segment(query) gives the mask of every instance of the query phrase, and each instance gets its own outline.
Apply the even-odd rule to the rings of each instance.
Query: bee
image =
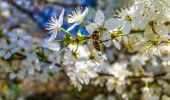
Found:
[[[94,40],[99,40],[101,35],[100,36],[100,31],[96,30],[91,34],[91,39]]]
[[[101,49],[102,46],[101,43],[102,43],[100,39],[101,33],[99,30],[95,30],[91,35],[92,44],[94,48],[98,51],[102,51],[102,47]]]
[[[93,40],[95,41],[92,41],[93,46],[97,51],[101,51],[101,46],[100,41],[99,41]]]

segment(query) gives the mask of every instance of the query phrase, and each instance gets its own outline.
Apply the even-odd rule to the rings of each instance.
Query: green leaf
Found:
[[[82,35],[80,30],[79,28],[77,35],[78,33],[78,37],[81,37]]]
[[[68,44],[70,40],[70,35],[64,35],[64,40],[62,41],[66,44]]]

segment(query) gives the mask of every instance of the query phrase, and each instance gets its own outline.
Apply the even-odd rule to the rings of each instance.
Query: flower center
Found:
[[[147,24],[151,27],[154,27],[156,24],[157,23],[153,20],[152,20]]]
[[[125,18],[126,21],[132,21],[131,17],[128,15],[126,15]]]
[[[101,32],[107,31],[107,29],[105,27],[101,26],[97,29]]]
[[[89,56],[89,60],[94,60],[95,58],[95,56],[91,53]]]

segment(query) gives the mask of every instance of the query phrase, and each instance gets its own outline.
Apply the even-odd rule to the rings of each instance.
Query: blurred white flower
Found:
[[[63,25],[63,20],[65,9],[63,9],[60,14],[59,19],[57,19],[55,15],[51,17],[51,19],[46,25],[46,30],[49,31],[50,34],[52,34],[50,38],[49,37],[49,41],[51,41],[55,39],[59,30],[60,30],[62,25]]]
[[[127,64],[127,62],[124,62],[120,63],[116,63],[110,68],[109,73],[113,75],[115,75],[113,76],[119,79],[119,81],[124,81],[126,77],[130,75],[130,73],[127,69],[128,62]]]
[[[42,45],[44,47],[54,51],[59,51],[60,50],[60,46],[59,43],[58,43],[51,41],[45,40]]]
[[[31,75],[33,75],[37,72],[35,71],[40,71],[41,69],[40,62],[36,55],[32,54],[29,55],[29,57],[28,55],[26,59],[22,61],[22,65],[24,69],[27,69],[28,74]]]
[[[16,53],[18,49],[16,44],[15,43],[11,43],[11,41],[10,40],[2,39],[0,42],[0,57],[3,57],[5,59],[9,59],[12,55],[12,54]]]
[[[75,11],[72,12],[72,14],[68,14],[68,18],[67,16],[68,20],[68,23],[74,23],[72,26],[67,29],[67,31],[71,31],[74,27],[82,23],[85,17],[88,13],[88,11],[89,11],[87,7],[86,7],[84,11],[82,13],[82,8],[78,6],[75,10]]]
[[[91,66],[90,63],[85,62],[87,61],[83,61],[81,62],[76,62],[75,66],[74,67],[68,66],[66,70],[67,71],[67,75],[68,75],[72,83],[75,87],[78,87],[78,90],[81,90],[81,85],[86,84],[84,85],[88,85],[90,83],[90,79],[93,78],[97,77],[99,75],[94,71],[93,71]]]

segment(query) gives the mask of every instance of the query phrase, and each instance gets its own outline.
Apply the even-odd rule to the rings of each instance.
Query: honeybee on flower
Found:
[[[71,27],[67,29],[67,31],[71,31],[74,27],[82,23],[85,17],[88,13],[89,9],[86,7],[84,11],[82,13],[82,7],[79,6],[75,9],[76,10],[71,13],[73,14],[68,14],[67,19],[68,23],[74,23]]]
[[[86,30],[90,33],[91,36],[96,30],[100,32],[97,33],[100,33],[100,38],[98,39],[104,42],[102,42],[105,46],[109,47],[111,44],[111,33],[108,31],[115,29],[115,28],[119,28],[121,25],[121,24],[120,20],[119,20],[115,18],[109,18],[109,19],[105,21],[104,14],[101,10],[98,10],[96,14],[94,19],[94,23],[90,23],[90,24],[86,26]]]

